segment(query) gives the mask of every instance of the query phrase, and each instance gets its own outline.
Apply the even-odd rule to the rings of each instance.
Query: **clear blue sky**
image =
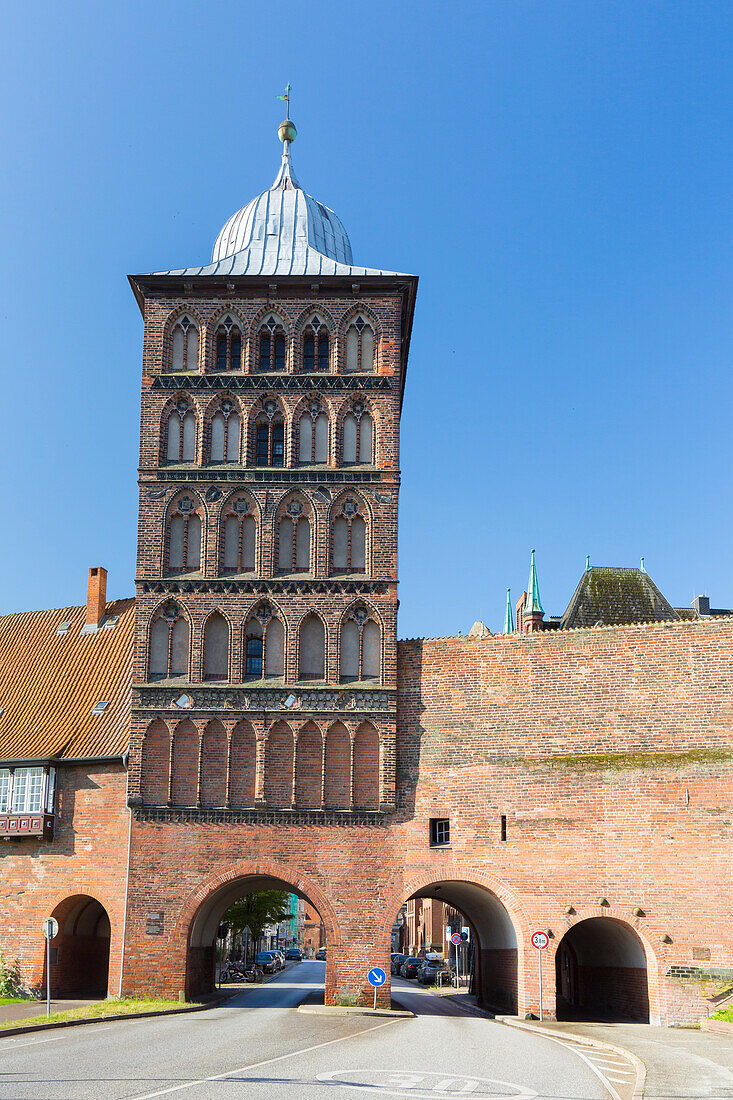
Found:
[[[581,2],[383,3],[101,2],[5,4],[0,42],[2,305],[4,536],[0,544],[0,613],[83,603],[87,565],[107,565],[112,596],[132,595],[135,557],[141,319],[125,274],[205,261],[225,218],[272,181],[278,165],[276,93],[291,80],[298,131],[293,160],[305,189],[336,210],[348,229],[357,263],[414,272],[421,278],[403,418],[400,636],[466,632],[477,617],[500,630],[507,585],[516,597],[526,583],[530,547],[535,547],[545,611],[562,613],[590,554],[594,564],[638,565],[639,556],[672,603],[688,605],[695,592],[709,592],[714,606],[733,606],[731,469],[733,6],[728,2]]]

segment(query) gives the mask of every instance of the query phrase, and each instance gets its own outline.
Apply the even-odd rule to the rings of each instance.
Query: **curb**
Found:
[[[306,1014],[315,1014],[335,1016],[368,1016],[394,1018],[414,1018],[415,1014],[408,1010],[376,1009],[356,1006],[316,1005],[301,1005],[297,1007],[298,1012]]]
[[[26,1025],[22,1027],[6,1028],[0,1028],[0,1038],[6,1038],[28,1033],[108,1022],[113,1022],[167,1016],[173,1016],[206,1010],[218,1006],[230,998],[232,993],[209,1002],[165,1010],[100,1016],[83,1019]]]
[[[733,1037],[733,1022],[719,1020],[715,1020],[707,1017],[700,1020],[700,1030],[703,1031]]]
[[[575,1044],[601,1050],[609,1051],[627,1058],[636,1071],[636,1081],[634,1087],[633,1100],[643,1100],[646,1076],[646,1066],[637,1056],[627,1049],[599,1040],[566,1032],[558,1031],[546,1032],[540,1023],[535,1024],[514,1016],[498,1015],[494,1017],[497,1022],[542,1036],[548,1039]]]

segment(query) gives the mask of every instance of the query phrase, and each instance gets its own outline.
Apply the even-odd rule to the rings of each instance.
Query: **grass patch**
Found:
[[[711,1018],[717,1021],[721,1021],[733,1023],[733,1008],[727,1008],[725,1009],[718,1009]]]
[[[33,998],[21,997],[0,997],[0,1006],[22,1003],[33,1000]]]
[[[60,1022],[72,1022],[121,1015],[132,1015],[143,1012],[167,1012],[182,1008],[180,1002],[153,998],[110,998],[100,1002],[76,1009],[52,1013],[48,1018],[44,1015],[10,1021],[0,1025],[1,1030]]]

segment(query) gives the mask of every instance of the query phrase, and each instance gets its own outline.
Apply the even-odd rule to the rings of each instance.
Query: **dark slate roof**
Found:
[[[593,567],[584,572],[563,616],[563,629],[568,629],[601,625],[619,625],[667,620],[678,620],[680,615],[665,598],[647,573],[637,568]]]

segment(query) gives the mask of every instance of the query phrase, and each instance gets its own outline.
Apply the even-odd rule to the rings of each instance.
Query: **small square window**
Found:
[[[449,819],[430,819],[430,847],[443,847],[450,845],[450,823]]]

